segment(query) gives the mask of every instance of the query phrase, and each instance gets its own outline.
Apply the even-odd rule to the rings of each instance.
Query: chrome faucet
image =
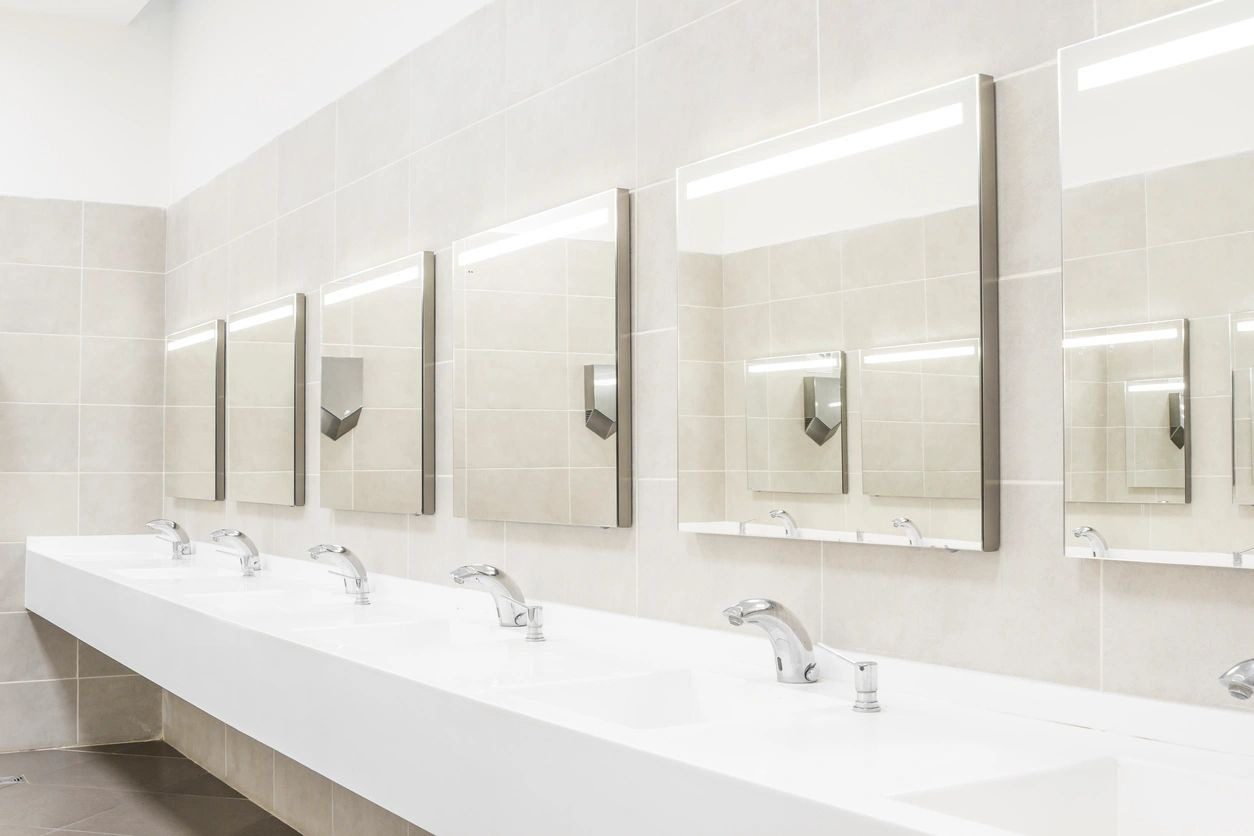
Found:
[[[492,596],[497,611],[499,624],[506,627],[524,626],[528,624],[528,606],[521,590],[513,580],[501,570],[489,564],[469,564],[450,571],[450,576],[455,583],[478,587]]]
[[[1232,697],[1239,700],[1247,700],[1254,696],[1254,659],[1248,659],[1233,666],[1220,677],[1219,681],[1225,686]]]
[[[1074,538],[1086,540],[1092,548],[1093,557],[1098,558],[1107,558],[1108,546],[1105,540],[1095,528],[1086,525],[1075,528],[1072,532]]]
[[[906,517],[900,517],[892,519],[892,524],[894,528],[904,529],[908,542],[909,546],[920,546],[923,542],[923,537],[921,531],[913,521]]]
[[[818,670],[814,655],[812,642],[806,630],[794,613],[778,602],[762,598],[750,598],[723,610],[723,614],[733,626],[756,624],[766,632],[771,641],[774,653],[777,680],[786,683],[812,683],[818,681]]]
[[[176,559],[193,555],[196,547],[190,542],[185,530],[174,521],[168,519],[160,518],[146,522],[146,527],[156,531],[158,539],[171,544],[171,558]]]
[[[237,555],[240,561],[242,572],[245,577],[251,577],[262,568],[258,551],[254,543],[242,532],[236,529],[224,528],[211,532],[210,537],[215,543],[228,544],[230,548],[221,548],[223,552]]]
[[[782,520],[784,529],[785,537],[792,538],[798,537],[798,529],[794,519],[786,510],[781,509],[769,510],[769,518]]]
[[[345,567],[345,571],[330,570],[330,573],[342,578],[345,593],[355,596],[355,603],[361,605],[371,604],[369,595],[371,591],[367,570],[362,561],[350,550],[342,545],[332,544],[319,544],[306,550],[313,560],[320,560],[325,557],[332,559]]]
[[[875,713],[881,710],[878,700],[878,663],[873,661],[855,661],[822,643],[816,643],[816,645],[854,668],[855,701],[852,710],[859,713]]]

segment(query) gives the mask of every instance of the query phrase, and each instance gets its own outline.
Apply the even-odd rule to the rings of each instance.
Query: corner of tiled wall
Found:
[[[165,211],[160,208],[0,196],[0,421],[7,437],[0,451],[0,751],[149,739],[161,735],[160,689],[23,608],[25,537],[32,535],[132,533],[160,512],[162,486],[163,332]]]

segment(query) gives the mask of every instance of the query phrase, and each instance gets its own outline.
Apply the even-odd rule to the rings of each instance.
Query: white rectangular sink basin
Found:
[[[1114,758],[1105,758],[1060,769],[901,795],[898,799],[914,805],[1025,836],[1174,836],[1244,832],[1250,799],[1248,782],[1222,776]]]
[[[149,568],[123,568],[112,570],[119,576],[128,580],[143,581],[170,581],[201,580],[211,578],[219,578],[240,577],[242,573],[218,567],[192,566],[168,566]]]
[[[747,716],[771,716],[810,710],[832,712],[836,706],[828,697],[805,692],[806,686],[774,683],[767,685],[685,670],[676,670],[626,677],[617,677],[512,689],[511,694],[524,701],[633,729],[658,729],[723,721],[740,722]]]

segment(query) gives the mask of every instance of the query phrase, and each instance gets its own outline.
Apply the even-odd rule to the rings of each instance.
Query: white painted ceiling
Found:
[[[67,16],[91,21],[121,25],[129,24],[151,0],[0,0],[0,11],[10,11],[37,14]]]

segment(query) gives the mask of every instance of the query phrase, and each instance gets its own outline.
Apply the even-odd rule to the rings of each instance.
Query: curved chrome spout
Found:
[[[1218,679],[1226,688],[1232,697],[1239,700],[1247,700],[1254,696],[1254,659],[1248,659],[1233,666]]]
[[[923,543],[923,537],[920,530],[917,525],[907,517],[899,517],[892,520],[892,524],[894,528],[904,529],[908,542],[909,546],[921,546]]]
[[[794,538],[798,537],[798,528],[793,517],[785,510],[779,509],[769,511],[769,518],[782,520],[784,528],[785,537]]]
[[[157,532],[158,539],[171,544],[171,557],[177,559],[194,554],[195,550],[188,537],[185,530],[174,521],[160,517],[146,523],[146,527]]]
[[[723,610],[723,614],[734,627],[752,623],[762,628],[771,640],[774,654],[777,681],[800,684],[818,681],[819,674],[810,637],[798,618],[783,605],[769,599],[754,598],[745,600]]]
[[[346,568],[346,571],[331,570],[331,574],[342,577],[345,593],[356,596],[355,604],[366,605],[370,603],[369,594],[371,590],[367,570],[362,561],[349,548],[336,544],[319,544],[307,550],[312,559],[319,560],[328,556]]]
[[[471,585],[489,593],[492,597],[497,611],[499,625],[509,627],[518,627],[527,625],[527,609],[524,595],[516,583],[500,569],[488,564],[469,564],[450,571],[450,576],[454,582],[460,585]]]
[[[1106,542],[1097,530],[1090,526],[1081,526],[1074,529],[1072,533],[1074,538],[1086,540],[1092,548],[1094,558],[1106,558],[1108,551],[1108,547]]]
[[[251,577],[262,568],[258,551],[254,543],[242,532],[236,529],[224,528],[211,532],[210,537],[215,543],[226,544],[230,547],[221,549],[225,553],[234,554],[239,558],[242,572],[245,577]]]

